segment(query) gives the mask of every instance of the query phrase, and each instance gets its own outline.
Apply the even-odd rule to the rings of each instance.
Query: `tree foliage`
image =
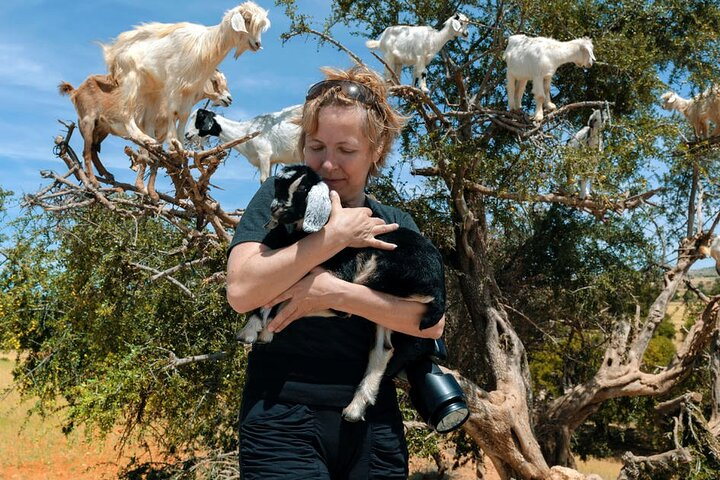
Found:
[[[56,408],[60,399],[67,403],[65,429],[85,424],[103,436],[122,423],[128,438],[148,435],[170,452],[186,449],[233,448],[236,443],[234,428],[240,397],[244,356],[233,341],[241,319],[227,306],[222,285],[202,281],[224,267],[225,253],[221,250],[213,251],[211,261],[176,272],[173,277],[194,292],[192,298],[164,277],[154,280],[137,264],[163,271],[180,260],[191,261],[197,257],[197,247],[177,248],[183,244],[176,230],[156,218],[119,219],[102,207],[95,206],[59,215],[41,214],[18,220],[13,246],[3,251],[6,261],[0,277],[4,315],[0,335],[3,345],[24,354],[15,373],[25,394],[39,396],[39,409]],[[171,355],[183,357],[221,351],[228,352],[223,361],[172,368]]]
[[[693,389],[708,393],[714,378],[700,362],[716,317],[716,300],[688,298],[691,322],[678,350],[673,327],[664,321],[668,303],[692,264],[700,258],[699,247],[708,243],[713,215],[719,207],[715,175],[719,149],[711,142],[695,142],[684,119],[660,114],[658,97],[668,88],[687,94],[700,92],[720,77],[720,6],[717,2],[672,0],[609,2],[597,0],[500,1],[336,0],[328,19],[315,19],[303,14],[301,2],[280,0],[292,22],[286,41],[297,35],[315,35],[326,49],[334,31],[345,28],[359,36],[377,38],[387,26],[402,23],[439,26],[449,15],[460,10],[473,20],[469,39],[450,41],[428,69],[429,97],[410,87],[391,87],[394,102],[410,119],[398,147],[399,165],[406,161],[421,181],[404,178],[393,168],[370,186],[382,202],[402,205],[441,250],[448,268],[449,304],[447,333],[451,366],[459,371],[476,414],[459,442],[476,442],[493,459],[504,478],[544,478],[553,464],[573,465],[570,446],[580,455],[608,453],[619,445],[660,450],[672,447],[663,435],[671,430],[670,424],[652,420],[658,395],[663,400]],[[194,217],[180,224],[149,214],[119,215],[97,203],[56,213],[30,212],[17,224],[0,273],[4,319],[0,332],[1,344],[25,354],[16,373],[25,393],[39,395],[41,406],[52,405],[58,393],[68,402],[67,427],[85,423],[104,433],[120,421],[129,433],[152,434],[170,452],[232,450],[236,444],[233,432],[245,356],[232,342],[241,319],[226,306],[222,285],[208,280],[224,270],[223,242],[202,242],[204,224]],[[567,63],[553,78],[552,101],[563,107],[540,125],[506,112],[504,40],[515,32],[567,40],[583,36],[592,37],[598,62],[587,71]],[[611,112],[602,152],[568,148],[567,141],[586,122],[591,106]],[[173,367],[175,358],[225,351],[225,359]],[[594,176],[591,200],[581,202],[574,187],[578,176]],[[715,460],[703,452],[687,478],[702,478]],[[433,456],[437,447],[413,435],[418,450]],[[653,435],[631,435],[630,425],[652,425]],[[624,366],[643,381],[624,381],[614,368]],[[483,440],[483,425],[498,425],[493,441]],[[525,94],[523,107],[528,112],[534,101]],[[368,55],[362,55],[373,68],[383,67]],[[706,451],[698,440],[694,451]]]

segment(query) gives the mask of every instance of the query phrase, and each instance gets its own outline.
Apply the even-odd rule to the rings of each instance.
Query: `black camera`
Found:
[[[426,350],[425,354],[418,357],[404,365],[405,375],[410,386],[409,396],[413,405],[426,423],[439,433],[448,433],[462,426],[469,417],[470,413],[463,390],[452,375],[443,373],[434,360],[441,361],[447,359],[447,351],[444,343],[440,340],[417,339],[414,347],[415,351]]]

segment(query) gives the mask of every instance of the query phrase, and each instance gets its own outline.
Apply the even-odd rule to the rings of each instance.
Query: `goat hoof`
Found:
[[[178,153],[182,153],[184,150],[182,145],[180,141],[175,139],[172,139],[169,146],[171,151]]]
[[[256,339],[257,339],[256,335],[252,334],[245,334],[241,333],[237,335],[236,339],[241,343],[248,344],[252,344],[256,343]]]
[[[348,413],[347,414],[345,410],[343,410],[342,416],[343,420],[344,420],[348,422],[355,423],[360,421],[364,421],[364,417],[363,415],[359,415]]]
[[[259,334],[257,338],[257,342],[260,343],[270,343],[273,339],[274,335],[273,333],[266,330],[262,330]]]
[[[251,327],[246,326],[237,333],[236,338],[239,342],[247,344],[254,344],[258,340],[258,336],[259,330]]]

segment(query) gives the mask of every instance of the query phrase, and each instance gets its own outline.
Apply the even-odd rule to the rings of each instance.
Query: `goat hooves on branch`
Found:
[[[185,150],[184,149],[182,144],[179,140],[172,138],[169,143],[171,152],[177,152],[175,153],[183,154]]]

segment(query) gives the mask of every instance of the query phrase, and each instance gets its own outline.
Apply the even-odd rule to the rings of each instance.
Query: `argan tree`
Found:
[[[301,36],[318,40],[319,48],[346,48],[332,37],[340,29],[375,39],[389,24],[437,25],[458,10],[472,19],[470,38],[450,41],[428,69],[429,95],[410,85],[391,86],[393,100],[409,119],[397,152],[398,162],[409,165],[415,182],[390,172],[371,187],[381,201],[403,204],[444,254],[451,300],[447,333],[451,356],[448,366],[464,387],[473,414],[462,430],[491,460],[503,479],[577,478],[571,446],[584,450],[583,436],[607,437],[608,418],[629,410],[639,421],[657,415],[652,427],[658,437],[670,431],[671,440],[653,442],[657,456],[626,455],[621,479],[683,472],[688,478],[706,478],[720,466],[718,442],[718,302],[686,282],[691,267],[702,258],[720,220],[714,172],[718,155],[715,139],[695,139],[683,119],[660,112],[659,94],[669,88],[698,94],[718,78],[720,4],[703,1],[476,1],[458,2],[341,0],[334,2],[331,17],[317,20],[303,15],[300,2],[282,0],[293,23],[285,41]],[[123,420],[129,433],[160,431],[169,451],[229,451],[235,447],[231,418],[245,354],[233,346],[233,332],[241,320],[222,303],[223,248],[237,219],[212,199],[210,178],[221,162],[223,147],[207,152],[153,152],[175,186],[155,205],[130,186],[105,179],[99,189],[88,186],[65,137],[57,143],[70,175],[49,172],[50,185],[26,201],[46,211],[8,252],[1,285],[14,312],[1,332],[6,343],[29,354],[17,372],[26,390],[47,399],[59,392],[70,402],[69,422],[91,422],[106,429]],[[551,92],[558,109],[536,124],[522,112],[508,112],[502,54],[508,36],[517,33],[566,40],[586,36],[593,40],[597,62],[588,70],[565,64],[555,75]],[[605,111],[604,150],[571,148],[566,143],[585,123],[594,108]],[[689,306],[688,328],[673,341],[662,342],[669,306],[682,287]],[[348,52],[349,57],[382,71],[383,63],[366,52]],[[575,182],[590,175],[593,193],[581,199]],[[531,111],[531,95],[524,95],[524,112]]]

